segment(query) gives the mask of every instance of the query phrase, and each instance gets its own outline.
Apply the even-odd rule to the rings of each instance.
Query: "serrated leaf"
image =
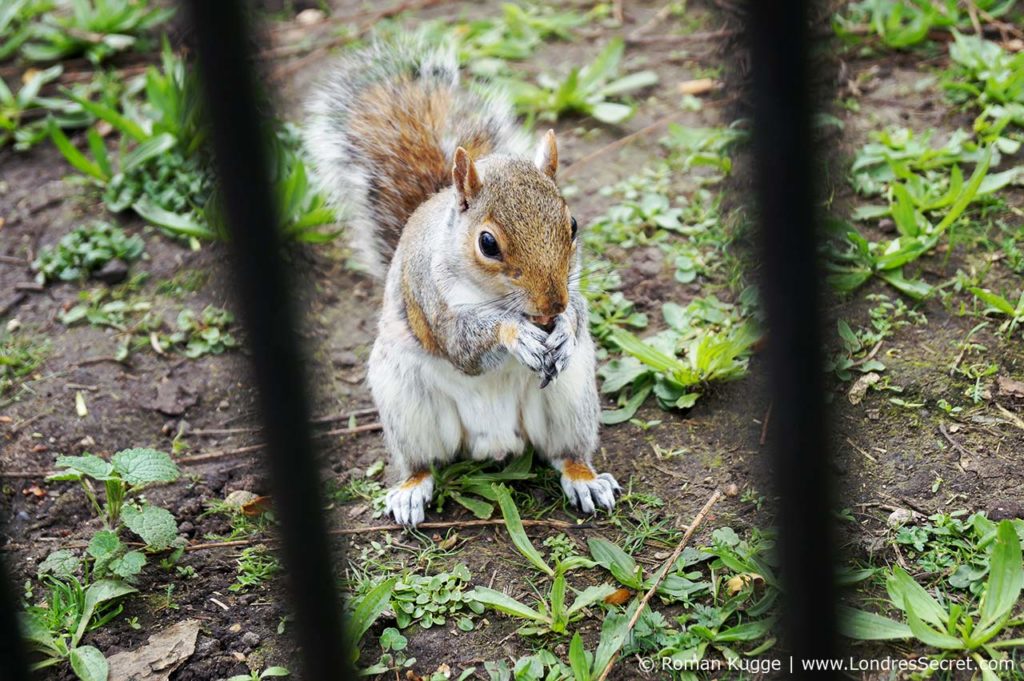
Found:
[[[76,474],[83,475],[102,481],[110,478],[113,468],[111,464],[97,456],[90,454],[79,456],[58,456],[55,465],[59,468],[64,468]],[[63,472],[56,475],[64,476]],[[57,480],[56,476],[50,477]]]
[[[111,463],[115,469],[126,483],[133,486],[172,482],[180,478],[180,469],[167,454],[156,450],[145,448],[133,448],[117,452],[111,459]]]
[[[52,552],[40,563],[37,569],[37,575],[51,574],[56,577],[60,578],[70,576],[77,572],[81,564],[81,560],[72,551],[65,549],[61,549]]]
[[[163,549],[168,547],[177,536],[178,532],[177,524],[172,514],[165,509],[148,504],[141,507],[133,506],[125,506],[122,510],[121,517],[126,527],[140,537],[148,547],[155,549]]]

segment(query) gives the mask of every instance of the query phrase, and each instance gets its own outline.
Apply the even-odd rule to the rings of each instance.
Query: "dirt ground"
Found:
[[[64,180],[69,170],[51,144],[23,153],[0,150],[0,255],[0,301],[3,324],[15,319],[47,348],[45,360],[15,398],[0,401],[3,486],[0,508],[5,517],[4,557],[21,585],[50,551],[89,536],[99,524],[75,485],[45,482],[57,454],[108,453],[136,445],[169,451],[180,432],[184,457],[237,449],[257,442],[254,432],[195,434],[200,431],[254,427],[254,395],[247,383],[245,350],[189,360],[137,350],[125,364],[113,361],[115,334],[85,325],[65,327],[55,317],[78,300],[80,286],[62,283],[36,290],[27,262],[84,219],[104,213],[95,193]],[[877,541],[890,509],[987,511],[991,518],[1024,518],[1024,429],[998,408],[1022,417],[1022,400],[997,393],[995,375],[1024,379],[1024,347],[986,327],[974,336],[1000,368],[984,382],[992,397],[951,418],[932,406],[941,399],[960,405],[971,380],[950,375],[961,342],[977,322],[936,297],[920,306],[928,324],[904,327],[880,346],[888,379],[903,392],[871,391],[855,406],[846,397],[851,384],[832,381],[835,469],[842,502],[856,520],[843,527],[844,550],[855,559],[888,549]],[[734,16],[710,2],[690,2],[685,19],[694,31],[720,35],[630,45],[626,65],[657,70],[661,82],[644,97],[637,115],[619,128],[571,118],[556,123],[563,164],[584,163],[570,178],[578,190],[570,202],[581,224],[587,224],[611,204],[599,190],[636,172],[650,159],[663,154],[658,127],[615,149],[612,142],[663,121],[667,115],[685,126],[722,126],[731,122],[744,105],[735,95],[746,74]],[[628,487],[663,498],[662,516],[684,528],[714,489],[729,486],[770,496],[762,433],[768,407],[761,360],[755,355],[747,378],[715,387],[687,412],[664,412],[648,403],[637,417],[662,423],[646,431],[630,423],[604,428],[596,464]],[[294,666],[282,582],[241,595],[226,590],[235,579],[237,548],[188,551],[178,565],[195,568],[190,580],[159,569],[146,571],[139,589],[152,596],[131,601],[124,616],[87,640],[108,655],[143,644],[150,633],[184,619],[198,618],[203,624],[195,654],[172,679],[214,679],[245,672],[259,662]],[[347,267],[343,243],[297,250],[290,256],[304,278],[310,375],[317,377],[315,414],[328,417],[373,407],[364,380],[381,286]],[[844,177],[849,158],[871,131],[890,123],[949,131],[964,126],[965,115],[935,104],[941,95],[914,87],[924,68],[913,59],[890,55],[841,61],[832,53],[825,68],[830,97],[842,96],[848,78],[877,67],[860,99],[862,114],[836,110],[846,127],[828,132],[830,192],[837,206],[854,201]],[[179,307],[233,306],[222,244],[205,244],[197,252],[152,230],[134,217],[120,223],[145,239],[147,258],[132,267],[150,275],[137,291],[170,319]],[[207,504],[237,490],[269,495],[270,485],[252,452],[181,464],[188,474],[179,482],[147,493],[174,513],[186,538],[194,542],[229,530],[222,516],[202,514]],[[462,528],[413,536],[391,532],[388,559],[415,565],[417,553],[430,543],[447,542],[456,562],[466,562],[477,584],[521,584],[529,571],[501,528]],[[466,634],[449,625],[411,634],[408,649],[422,675],[446,664],[454,670],[531,652],[511,619],[488,614],[489,624]],[[677,284],[668,265],[650,267],[650,254],[637,248],[620,263],[627,295],[655,319],[666,299],[683,303],[707,291],[701,283]],[[571,43],[548,43],[520,67],[532,75],[555,63],[587,63],[611,36],[623,36],[655,15],[662,2],[626,2],[626,27],[589,26]],[[387,457],[379,432],[320,438],[326,476],[337,488]],[[1000,281],[1018,276],[965,238],[920,262],[927,281],[943,281],[960,269],[989,266]],[[771,520],[771,499],[762,507],[745,495],[721,500],[697,538],[719,527],[767,527]],[[297,121],[302,97],[327,61],[307,60],[279,85],[281,109]],[[675,86],[710,71],[720,71],[727,86],[703,97],[702,110],[681,113]],[[440,4],[401,15],[400,25],[413,27],[424,18],[478,16],[499,12],[499,2]],[[332,502],[328,511],[333,527],[379,525],[366,501]],[[892,293],[877,281],[851,298],[830,303],[829,314],[852,321],[867,319],[866,293]],[[730,202],[740,206],[749,194],[742,151],[725,189]],[[340,547],[351,563],[385,537],[359,534]],[[574,535],[582,547],[589,536],[617,537],[617,529],[600,519]],[[539,504],[557,506],[557,485],[544,484],[535,491]],[[653,542],[641,552],[641,561],[655,566],[666,547]],[[635,664],[623,660],[611,678],[639,678]],[[439,520],[470,518],[466,510],[449,503]],[[163,284],[191,277],[201,285],[168,290]],[[333,3],[335,16],[363,9],[352,3]],[[83,394],[89,413],[76,416],[75,393]],[[363,644],[370,648],[387,622],[380,621]],[[894,396],[928,407],[908,408],[889,401]],[[530,534],[537,545],[554,530],[537,529]],[[682,450],[684,455],[662,460],[656,450]],[[589,622],[582,631],[592,641],[598,626]],[[558,509],[552,517],[573,520],[576,515]],[[1012,202],[1024,208],[1019,190]],[[321,427],[344,427],[345,419]],[[970,351],[960,361],[977,361]]]

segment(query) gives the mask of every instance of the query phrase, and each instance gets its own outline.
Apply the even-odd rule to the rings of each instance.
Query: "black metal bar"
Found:
[[[309,681],[352,677],[346,643],[342,635],[340,606],[333,578],[316,459],[309,430],[308,396],[288,273],[282,257],[282,243],[269,177],[265,130],[258,113],[257,86],[250,60],[247,16],[238,0],[189,0],[188,6],[199,59],[200,74],[226,222],[228,228],[241,310],[258,390],[276,511],[281,522],[282,556],[287,571],[302,659],[303,678]]]
[[[9,578],[10,573],[6,569],[6,561],[0,552],[0,678],[11,681],[28,681],[29,677],[27,662],[18,620],[18,614],[22,609],[14,597]],[[0,533],[4,530],[0,522]]]
[[[747,7],[747,30],[751,47],[753,124],[762,296],[767,319],[767,357],[772,404],[771,445],[775,471],[775,489],[780,498],[780,559],[785,598],[784,627],[788,647],[794,659],[794,676],[828,678],[835,673],[802,671],[800,660],[835,657],[836,645],[832,502],[822,365],[816,215],[809,51],[808,2],[749,0]]]

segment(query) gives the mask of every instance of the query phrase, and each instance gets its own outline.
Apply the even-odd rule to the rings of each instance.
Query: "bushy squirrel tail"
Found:
[[[315,92],[310,105],[305,139],[319,183],[345,219],[349,239],[361,263],[373,274],[383,278],[407,219],[428,198],[451,183],[451,172],[455,150],[462,145],[474,159],[492,153],[527,154],[528,141],[519,127],[507,98],[496,87],[473,83],[471,87],[460,87],[458,63],[454,50],[429,46],[418,38],[378,42],[339,60]]]

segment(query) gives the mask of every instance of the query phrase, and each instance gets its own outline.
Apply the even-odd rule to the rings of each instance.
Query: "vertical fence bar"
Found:
[[[780,496],[780,555],[786,607],[783,620],[786,642],[794,660],[793,676],[827,678],[835,673],[802,671],[799,661],[836,656],[832,511],[819,316],[819,285],[814,168],[807,0],[749,0],[747,7],[747,33],[751,48],[753,125],[762,296],[767,319],[767,355],[772,406],[770,451],[774,460],[775,490]]]
[[[0,553],[0,678],[11,681],[29,681],[27,662],[18,621],[18,613],[21,609],[14,595],[9,577],[11,573],[6,570],[6,561]],[[0,523],[0,533],[4,529]]]
[[[187,5],[197,46],[202,87],[233,260],[241,308],[259,399],[276,511],[281,523],[281,544],[296,621],[297,640],[302,649],[303,678],[312,681],[352,677],[333,576],[317,467],[309,426],[309,409],[307,387],[286,267],[281,256],[282,242],[269,177],[267,138],[259,114],[256,80],[249,56],[250,38],[246,14],[239,0],[188,0]]]

